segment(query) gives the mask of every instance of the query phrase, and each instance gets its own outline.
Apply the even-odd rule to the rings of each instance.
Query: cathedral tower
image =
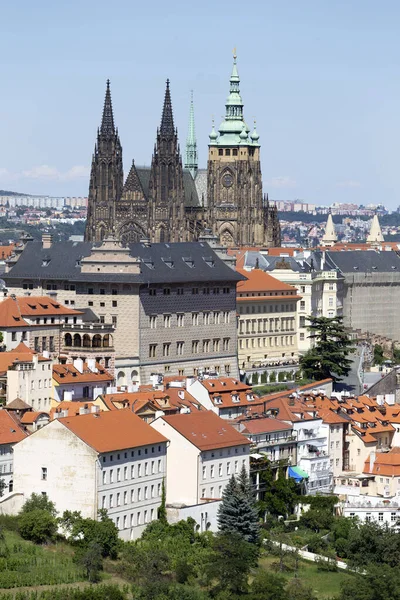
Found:
[[[152,160],[149,185],[150,237],[153,242],[171,242],[186,241],[187,234],[185,224],[185,201],[182,163],[178,141],[177,131],[174,126],[169,80],[167,80],[161,123],[160,127],[157,131],[157,137]]]
[[[197,174],[198,168],[197,144],[195,132],[194,110],[193,95],[193,91],[191,94],[191,99],[189,117],[189,121],[188,134],[186,143],[185,164],[185,169],[189,170],[191,174],[193,179],[195,179]]]
[[[97,141],[92,159],[88,201],[88,211],[85,235],[85,240],[95,242],[103,240],[107,236],[115,233],[114,228],[116,213],[116,205],[122,195],[123,178],[122,149],[117,129],[115,128],[111,98],[110,83],[108,79],[101,125],[97,133]]]
[[[209,222],[214,234],[219,238],[221,243],[228,246],[247,245],[279,245],[279,239],[268,239],[272,237],[279,238],[278,228],[270,222],[277,217],[273,210],[263,200],[259,137],[255,125],[252,134],[244,119],[242,99],[240,93],[240,82],[235,53],[230,81],[230,90],[226,103],[226,114],[217,134],[213,126],[210,136],[208,160],[208,179],[207,192],[208,198]]]

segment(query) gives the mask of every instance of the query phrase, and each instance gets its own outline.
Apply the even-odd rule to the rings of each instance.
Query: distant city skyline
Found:
[[[159,1],[138,7],[125,0],[112,9],[104,0],[71,1],[68,5],[42,0],[35,5],[23,0],[17,6],[7,2],[2,11],[3,30],[0,47],[3,56],[2,75],[3,92],[0,102],[0,189],[53,196],[87,196],[91,156],[103,103],[106,78],[110,78],[116,124],[119,128],[127,173],[133,157],[136,163],[149,165],[160,120],[166,78],[170,78],[174,115],[183,155],[189,115],[190,91],[194,91],[196,128],[200,166],[206,167],[208,138],[213,114],[218,128],[227,95],[233,48],[236,44],[246,120],[250,127],[255,116],[260,137],[264,190],[275,200],[301,199],[314,205],[347,202],[359,204],[382,203],[394,211],[400,202],[400,183],[397,176],[398,158],[400,81],[397,25],[400,15],[400,6],[393,0],[388,0],[383,8],[371,1],[322,3],[317,0],[255,3],[247,12],[239,1],[204,2],[197,8],[177,0],[172,6]]]

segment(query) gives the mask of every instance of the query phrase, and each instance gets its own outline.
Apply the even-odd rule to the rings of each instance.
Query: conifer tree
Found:
[[[348,355],[351,353],[353,344],[345,330],[342,317],[335,317],[331,318],[323,317],[310,317],[308,329],[310,332],[309,339],[314,340],[315,345],[300,358],[300,365],[304,376],[313,380],[319,380],[331,378],[335,381],[340,381],[343,376],[347,376],[351,369],[351,360]]]
[[[224,490],[222,497],[222,502],[219,508],[217,517],[219,529],[223,534],[239,534],[246,542],[256,543],[258,540],[259,532],[258,515],[256,510],[250,482],[244,466],[237,480],[233,475]]]

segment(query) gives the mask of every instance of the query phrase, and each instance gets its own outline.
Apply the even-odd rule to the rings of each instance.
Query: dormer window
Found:
[[[186,265],[190,268],[194,268],[195,264],[193,259],[191,258],[193,257],[182,257],[182,259]]]
[[[173,267],[174,269],[174,263],[171,257],[167,257],[169,258],[162,258],[162,260],[166,266],[172,269]]]

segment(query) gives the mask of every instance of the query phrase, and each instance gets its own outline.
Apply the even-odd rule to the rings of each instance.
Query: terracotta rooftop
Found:
[[[250,444],[249,440],[212,411],[201,411],[160,417],[196,447],[202,451]]]
[[[382,452],[376,453],[371,470],[370,456],[365,462],[363,473],[385,476],[400,476],[400,447],[394,447],[388,452]]]
[[[4,409],[0,411],[0,445],[5,444],[16,443],[27,437],[27,433],[21,428],[11,415]]]
[[[260,269],[255,268],[250,271],[239,269],[237,269],[237,272],[247,277],[247,280],[238,282],[237,287],[237,293],[239,294],[249,292],[283,292],[287,295],[297,296],[297,289],[290,285],[280,281],[268,273]]]
[[[52,316],[77,316],[83,313],[79,311],[68,308],[48,297],[35,297],[29,296],[27,297],[9,297],[0,302],[0,327],[17,327],[21,326],[26,327],[31,325],[24,318]]]
[[[291,425],[280,420],[273,418],[267,418],[256,418],[245,420],[241,422],[245,429],[243,432],[245,435],[247,431],[250,434],[258,434],[292,429]]]
[[[211,378],[206,378],[201,381],[202,385],[210,392],[218,392],[241,391],[252,390],[251,386],[243,382],[238,379],[227,377],[209,377]]]
[[[34,352],[24,344],[21,342],[14,350],[7,352],[0,352],[0,373],[4,373],[8,370],[15,364],[19,362],[33,362],[33,357],[36,353]],[[48,361],[51,359],[46,358],[41,355],[37,355],[39,361]]]
[[[66,427],[84,442],[100,453],[133,448],[166,442],[166,438],[160,434],[136,415],[129,410],[117,410],[113,411],[99,411],[101,412],[58,419],[59,422]]]
[[[113,376],[98,363],[94,364],[98,371],[96,372],[91,371],[86,363],[84,363],[82,373],[72,364],[59,364],[53,365],[53,378],[57,383],[62,384],[93,382],[113,382]]]
[[[32,407],[23,401],[21,398],[18,397],[14,399],[14,400],[7,404],[5,408],[8,410],[31,410]]]
[[[23,414],[23,415],[20,420],[20,423],[25,425],[29,424],[33,424],[36,420],[42,416],[49,417],[49,414],[46,412],[28,411]]]

